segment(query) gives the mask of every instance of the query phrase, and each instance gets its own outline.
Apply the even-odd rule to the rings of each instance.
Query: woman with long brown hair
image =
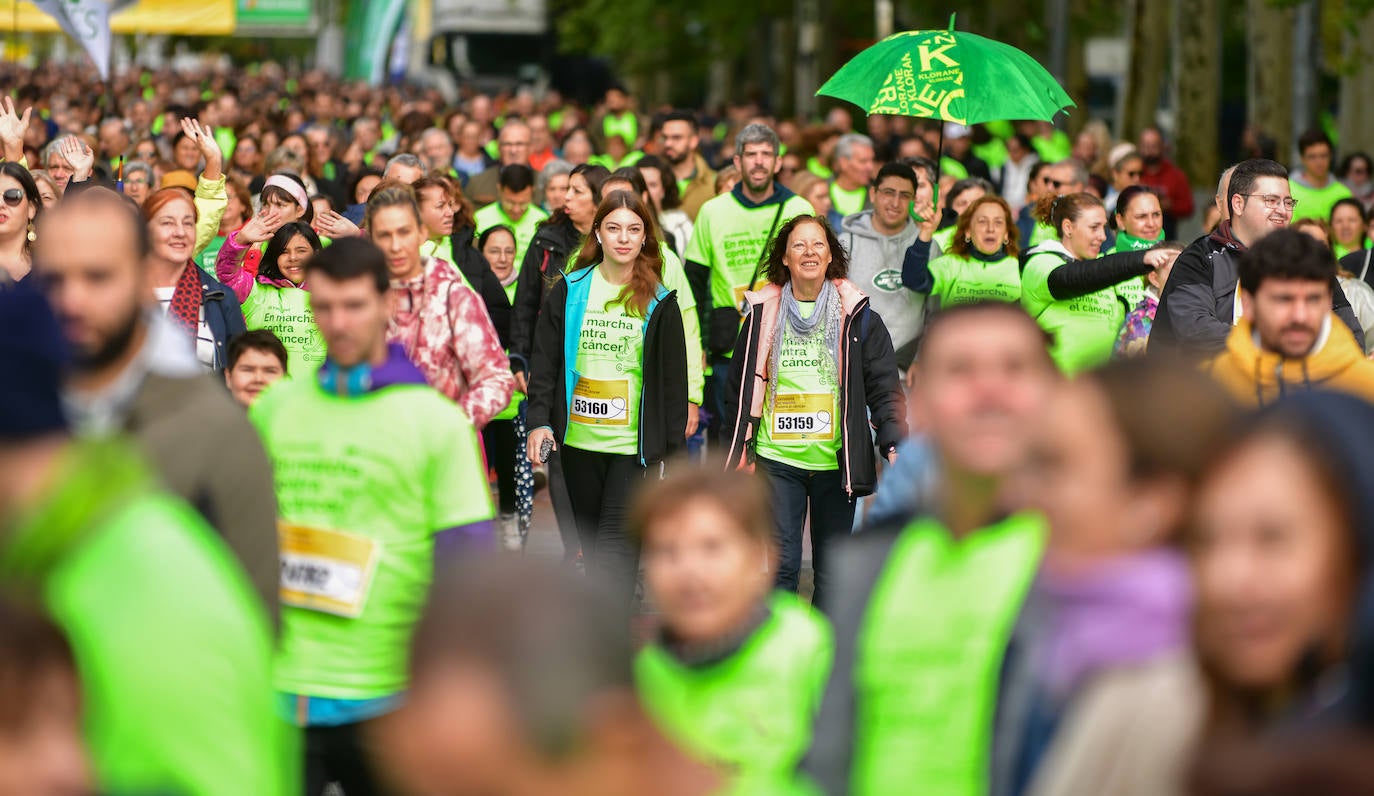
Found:
[[[688,412],[686,346],[676,294],[663,286],[660,248],[653,214],[633,192],[616,190],[602,201],[572,269],[555,284],[539,316],[531,362],[528,458],[538,464],[552,451],[559,457],[588,571],[608,580],[630,601],[638,570],[638,548],[626,530],[626,511],[634,483],[683,444]]]

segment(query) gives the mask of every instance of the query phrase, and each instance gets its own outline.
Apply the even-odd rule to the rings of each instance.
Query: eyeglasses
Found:
[[[890,188],[877,190],[877,195],[882,198],[887,200],[891,200],[895,198],[899,199],[903,202],[910,202],[914,200],[915,196],[914,192],[904,191],[900,191]]]
[[[1239,194],[1239,195],[1252,198],[1256,197],[1260,198],[1266,208],[1270,210],[1275,210],[1281,207],[1287,211],[1292,212],[1298,204],[1297,200],[1287,197],[1281,197],[1277,195],[1269,194],[1264,195],[1252,194]]]
[[[24,192],[20,189],[16,188],[12,188],[4,191],[0,196],[3,200],[4,204],[9,207],[18,207],[25,198]]]

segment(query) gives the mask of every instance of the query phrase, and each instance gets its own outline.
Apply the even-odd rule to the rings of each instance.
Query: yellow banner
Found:
[[[236,25],[235,0],[141,0],[112,16],[110,29],[117,34],[147,33],[191,35],[225,35],[234,33]],[[31,3],[20,0],[0,0],[0,29],[37,32],[62,32],[57,23]]]

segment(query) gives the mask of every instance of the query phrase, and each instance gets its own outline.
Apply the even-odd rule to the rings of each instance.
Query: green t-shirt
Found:
[[[957,228],[955,225],[951,225],[937,230],[932,234],[932,240],[937,248],[933,248],[932,251],[947,252],[951,251],[951,243],[955,232]]]
[[[942,156],[940,160],[940,171],[941,175],[948,175],[958,180],[966,179],[969,175],[967,169],[963,164],[951,157],[947,156]]]
[[[492,519],[494,511],[475,430],[465,413],[442,394],[423,384],[397,384],[351,398],[325,392],[313,378],[274,384],[249,410],[273,464],[278,502],[282,573],[282,628],[275,673],[276,689],[284,693],[332,699],[365,700],[400,694],[406,687],[409,640],[433,576],[435,533]]]
[[[1071,375],[1108,361],[1127,311],[1115,285],[1074,299],[1055,300],[1049,291],[1047,281],[1051,272],[1065,264],[1065,260],[1053,252],[1042,252],[1029,257],[1022,275],[1022,305],[1053,338],[1050,351],[1052,358],[1062,371]]]
[[[304,377],[312,373],[324,362],[326,345],[316,324],[307,291],[299,288],[284,288],[255,282],[241,306],[247,329],[270,329],[281,340],[288,353],[288,376],[293,377]]]
[[[216,235],[207,245],[206,247],[197,258],[199,266],[207,273],[214,277],[216,273],[216,259],[227,237],[222,235]]]
[[[517,271],[523,261],[524,255],[537,230],[538,225],[548,217],[547,212],[532,203],[518,222],[511,220],[498,201],[479,209],[474,215],[476,226],[475,234],[479,236],[489,228],[500,225],[508,226],[514,231],[515,243],[515,264]]]
[[[1344,257],[1356,251],[1362,251],[1366,249],[1374,248],[1374,241],[1366,238],[1362,247],[1356,250],[1348,249],[1338,243],[1333,243],[1333,248],[1335,256],[1338,261]]]
[[[825,346],[824,335],[820,329],[808,338],[798,340],[789,327],[784,329],[776,373],[770,375],[777,391],[765,401],[755,450],[759,456],[810,471],[826,471],[838,469],[838,455],[841,445],[839,422],[839,390],[836,366]],[[815,310],[816,303],[798,301],[803,317],[810,317]]]
[[[758,272],[757,286],[766,281],[766,264],[760,265],[766,247],[779,228],[793,217],[814,212],[809,202],[798,195],[791,196],[783,203],[780,214],[776,202],[754,207],[744,207],[732,192],[710,199],[702,205],[683,259],[701,264],[710,270],[710,291],[713,307],[740,307],[746,291],[755,286],[750,284],[751,276]]]
[[[793,594],[776,592],[769,598],[770,617],[730,657],[705,666],[686,666],[657,643],[644,648],[635,659],[637,689],[649,712],[666,733],[699,759],[717,765],[726,772],[752,776],[791,775],[810,744],[812,727],[833,658],[833,633],[825,618]]]
[[[1019,263],[1015,257],[1006,257],[993,262],[987,262],[971,257],[962,257],[949,253],[939,257],[930,263],[929,268],[934,281],[931,294],[940,298],[942,308],[988,300],[1012,303],[1019,301],[1021,294],[1021,283]]]
[[[813,174],[822,179],[828,180],[833,178],[833,171],[829,168],[816,156],[811,156],[806,162],[806,168]]]
[[[830,197],[836,212],[842,217],[846,217],[862,211],[867,203],[868,195],[868,190],[865,186],[852,191],[847,191],[841,188],[838,183],[832,182],[829,187]]]
[[[1297,202],[1290,223],[1306,218],[1313,218],[1329,223],[1331,211],[1336,202],[1343,198],[1352,196],[1349,188],[1331,176],[1326,186],[1319,189],[1309,187],[1293,179],[1289,179],[1291,196]],[[1259,201],[1259,197],[1254,197],[1254,201]]]
[[[1072,154],[1072,143],[1065,131],[1058,129],[1054,129],[1049,139],[1043,138],[1038,135],[1031,138],[1032,145],[1042,162],[1055,163],[1066,159]]]
[[[49,492],[0,536],[0,582],[13,589],[32,582],[47,611],[66,634],[80,670],[84,738],[99,793],[180,793],[200,796],[279,795],[299,793],[299,733],[277,717],[271,697],[272,630],[265,611],[242,568],[222,539],[192,507],[159,491],[140,456],[117,440],[75,442],[62,453]]]
[[[1001,168],[1009,158],[1009,154],[1006,148],[1004,138],[994,137],[984,144],[973,144],[970,149],[974,155],[985,162],[989,168],[995,170]]]
[[[1146,276],[1136,279],[1132,279],[1119,283],[1116,287],[1117,292],[1124,302],[1126,307],[1133,309],[1144,300],[1147,281]],[[1123,231],[1118,233],[1112,252],[1103,253],[1116,253],[1148,250],[1164,240],[1163,232],[1153,241],[1137,238]]]
[[[1032,229],[1028,249],[1033,248],[1044,242],[1058,239],[1059,235],[1053,227],[1042,222],[1036,221]]]
[[[604,136],[608,139],[613,136],[620,136],[627,146],[633,147],[638,139],[638,120],[634,112],[626,111],[619,116],[607,113],[603,119],[602,129]]]
[[[623,288],[606,282],[598,264],[592,274],[582,328],[579,335],[575,366],[576,380],[565,439],[565,445],[583,450],[628,455],[637,455],[645,320],[628,314],[624,305],[617,300]]]
[[[980,796],[987,793],[993,731],[1001,668],[1010,636],[1036,570],[1045,541],[1045,526],[1039,518],[1021,513],[957,539],[934,518],[921,518],[908,525],[895,542],[860,623],[853,683],[855,708],[854,764],[849,793],[857,795],[908,793],[938,796]]]
[[[662,263],[662,283],[666,289],[677,292],[676,300],[682,317],[687,358],[688,402],[698,406],[702,405],[704,389],[704,364],[702,354],[700,322],[696,309],[695,299],[681,260],[666,241],[660,241],[660,252]]]

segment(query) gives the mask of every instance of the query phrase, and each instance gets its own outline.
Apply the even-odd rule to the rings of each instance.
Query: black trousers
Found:
[[[515,481],[515,433],[513,420],[493,420],[482,430],[481,437],[488,463],[496,472],[498,484],[499,512],[504,515],[514,514],[516,510]]]
[[[639,547],[627,528],[627,512],[634,490],[643,480],[646,471],[633,455],[607,454],[563,446],[559,453],[588,575],[603,580],[616,594],[624,596],[626,607],[633,601],[638,573]]]
[[[338,782],[346,796],[382,796],[385,792],[374,777],[369,758],[370,752],[362,741],[361,734],[367,722],[327,727],[309,727],[304,730],[305,753],[304,766],[305,796],[321,796],[329,783]]]

